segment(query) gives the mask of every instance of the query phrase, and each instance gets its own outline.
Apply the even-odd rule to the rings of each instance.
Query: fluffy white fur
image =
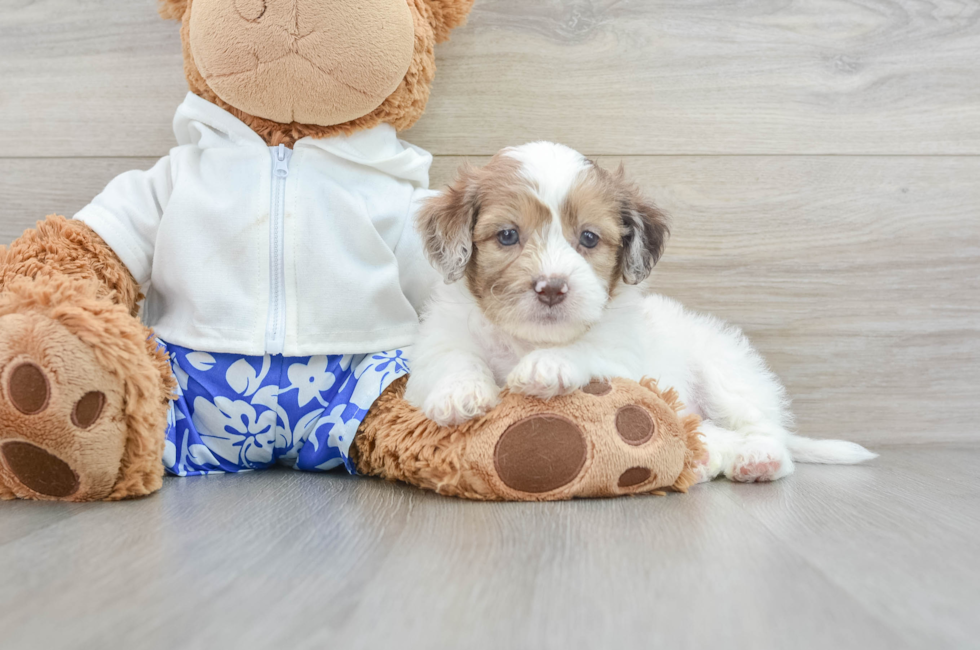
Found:
[[[536,299],[531,281],[527,295],[504,321],[491,324],[462,280],[438,287],[429,305],[414,350],[414,361],[405,397],[440,425],[458,423],[485,413],[496,405],[501,387],[546,399],[581,388],[593,378],[655,378],[660,386],[676,388],[688,409],[704,418],[700,429],[709,450],[709,461],[703,469],[703,481],[722,475],[736,481],[776,480],[793,472],[794,461],[853,464],[876,456],[859,445],[844,441],[807,439],[791,434],[792,418],[784,388],[740,330],[710,316],[692,313],[670,298],[647,293],[643,287],[619,283],[609,296],[609,281],[598,276],[561,231],[560,206],[569,190],[590,163],[574,150],[548,143],[536,143],[506,152],[521,161],[523,175],[534,184],[538,199],[552,210],[553,222],[536,235],[547,241],[539,260],[540,277],[567,277],[568,297],[561,305],[560,317],[549,318],[550,310]]]

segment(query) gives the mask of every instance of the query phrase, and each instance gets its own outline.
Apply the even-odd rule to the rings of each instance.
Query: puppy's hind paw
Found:
[[[795,471],[792,459],[787,448],[777,441],[766,438],[761,438],[756,440],[747,440],[738,451],[730,468],[725,473],[730,480],[737,482],[764,482],[773,481],[788,475]]]

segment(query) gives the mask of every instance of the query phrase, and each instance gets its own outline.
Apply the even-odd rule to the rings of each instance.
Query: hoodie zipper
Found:
[[[286,183],[289,172],[289,164],[294,151],[281,144],[270,149],[272,156],[272,185],[270,215],[270,292],[265,344],[266,352],[275,355],[282,354],[284,347],[286,319],[285,294],[284,226],[286,195]]]

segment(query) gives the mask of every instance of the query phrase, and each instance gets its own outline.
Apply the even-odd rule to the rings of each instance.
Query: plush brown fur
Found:
[[[499,406],[483,417],[455,427],[439,427],[402,399],[406,381],[398,380],[384,393],[362,423],[350,453],[360,473],[401,481],[445,495],[481,500],[549,501],[585,497],[602,497],[654,493],[667,489],[683,492],[696,481],[696,469],[706,453],[697,430],[699,419],[696,415],[679,416],[682,407],[674,390],[660,391],[651,379],[639,383],[618,379],[589,392],[582,391],[545,401],[505,392]],[[557,465],[570,467],[562,485],[530,491],[515,488],[506,482],[507,462],[520,462],[522,470],[546,477]],[[639,407],[655,422],[655,432],[648,441],[631,445],[620,433],[619,416],[625,410]],[[548,423],[561,422],[580,430],[584,443],[581,460],[563,458],[564,450],[550,446]],[[505,435],[532,420],[545,421],[545,425],[518,436],[523,458],[506,458],[501,452]],[[620,484],[638,475],[647,479],[632,485]]]
[[[34,444],[69,464],[79,478],[80,488],[64,500],[120,499],[148,494],[161,487],[163,470],[161,462],[166,424],[166,404],[175,386],[166,356],[158,350],[149,330],[130,314],[131,308],[111,299],[118,296],[82,274],[82,280],[47,268],[33,278],[23,277],[8,281],[0,298],[0,358],[8,361],[2,373],[2,391],[9,397],[0,403],[0,425],[8,434],[3,441],[17,440]],[[52,393],[41,413],[25,415],[10,406],[10,372],[21,357],[40,366]],[[97,390],[108,396],[100,418],[92,427],[81,431],[68,417],[76,403],[86,392]],[[24,498],[46,499],[49,495],[29,490],[0,466],[0,482],[7,483],[7,493]],[[7,253],[4,265],[25,262]],[[11,438],[10,431],[20,432]]]
[[[436,42],[441,43],[449,39],[450,31],[464,24],[475,0],[425,0],[426,4],[431,12],[430,22],[433,26]]]
[[[59,215],[51,215],[44,221],[39,221],[34,229],[29,229],[8,248],[5,253],[0,253],[0,292],[4,291],[9,283],[18,278],[50,277],[56,275],[70,276],[79,281],[91,282],[98,296],[125,307],[134,317],[138,310],[138,303],[142,298],[137,283],[118,257],[98,235],[82,222],[70,221]]]
[[[0,358],[6,361],[0,393],[10,390],[9,372],[22,356],[38,364],[46,376],[52,393],[44,411],[28,417],[11,407],[9,399],[0,400],[0,424],[10,439],[33,443],[69,464],[79,478],[80,489],[65,500],[119,499],[148,494],[160,488],[162,478],[161,460],[166,419],[166,404],[175,384],[166,357],[157,350],[150,331],[135,318],[141,294],[134,279],[112,250],[86,225],[53,214],[0,253]],[[83,431],[71,423],[70,412],[80,398],[93,389],[107,395],[107,403],[95,425]],[[0,467],[0,483],[7,482],[0,496],[45,499],[50,496],[31,491]]]

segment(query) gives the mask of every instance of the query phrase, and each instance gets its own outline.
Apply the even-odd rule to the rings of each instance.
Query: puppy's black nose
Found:
[[[569,289],[567,284],[567,280],[563,277],[552,277],[548,278],[539,278],[535,280],[533,287],[537,295],[539,301],[549,306],[554,306],[562,302],[565,298]]]

